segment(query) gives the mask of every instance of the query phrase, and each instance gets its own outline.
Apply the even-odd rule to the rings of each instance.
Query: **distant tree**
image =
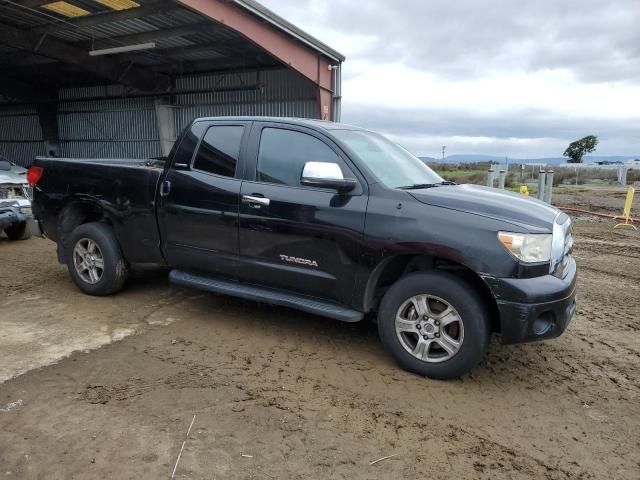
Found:
[[[594,152],[598,143],[598,138],[592,134],[579,140],[570,143],[563,155],[564,156],[569,158],[568,163],[582,163],[583,155]]]

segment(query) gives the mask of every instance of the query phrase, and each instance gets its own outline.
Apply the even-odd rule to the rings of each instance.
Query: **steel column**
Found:
[[[544,201],[545,190],[545,186],[546,172],[543,170],[539,170],[538,194],[537,197],[540,200]]]

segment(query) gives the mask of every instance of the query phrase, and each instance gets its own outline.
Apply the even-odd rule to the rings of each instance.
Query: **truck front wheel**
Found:
[[[386,293],[382,300],[378,315],[378,329],[383,344],[399,364],[406,370],[435,379],[449,379],[459,377],[467,373],[481,361],[488,349],[490,338],[489,321],[484,303],[473,287],[462,279],[447,272],[430,271],[410,274],[396,282]]]
[[[19,222],[15,223],[4,229],[5,233],[10,240],[26,240],[30,238],[31,234],[29,230],[26,222]]]
[[[66,253],[67,267],[72,278],[78,287],[85,293],[97,296],[106,296],[121,290],[128,276],[128,265],[122,254],[120,247],[111,228],[107,225],[102,223],[88,223],[79,226],[74,229],[65,243],[67,249]]]

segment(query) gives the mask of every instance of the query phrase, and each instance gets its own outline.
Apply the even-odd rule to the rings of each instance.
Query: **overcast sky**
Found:
[[[561,156],[568,142],[589,134],[599,135],[600,143],[597,154],[640,155],[640,0],[312,0],[261,0],[263,4],[345,55],[347,59],[343,67],[343,121],[375,129],[389,135],[418,155],[440,156],[442,145],[447,145],[447,153],[483,153],[516,157]]]

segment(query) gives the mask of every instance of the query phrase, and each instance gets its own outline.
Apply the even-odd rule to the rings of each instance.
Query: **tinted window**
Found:
[[[240,126],[214,126],[209,128],[203,138],[193,165],[193,168],[222,176],[233,177],[235,173],[244,127]]]
[[[299,186],[303,167],[306,162],[324,162],[337,163],[341,168],[345,178],[353,178],[353,176],[336,153],[323,142],[312,136],[304,133],[288,130],[272,128],[266,128],[262,130],[258,157],[257,181],[295,186]]]
[[[192,125],[190,129],[186,130],[182,137],[175,143],[169,155],[169,158],[174,157],[174,164],[190,164],[192,158],[198,142],[204,130],[205,124],[201,122],[197,122]]]

